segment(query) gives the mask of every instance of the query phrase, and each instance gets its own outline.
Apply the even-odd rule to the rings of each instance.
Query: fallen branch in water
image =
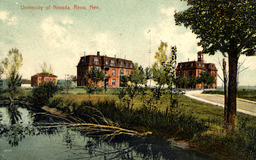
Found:
[[[80,127],[81,131],[87,135],[95,137],[100,137],[106,139],[112,140],[115,136],[121,135],[138,136],[144,136],[152,134],[152,132],[140,132],[132,130],[122,128],[114,126],[108,125],[97,124],[91,123],[82,122],[78,123],[74,123],[70,121],[67,123],[43,123],[37,124],[41,126],[47,125],[51,125],[51,126],[52,127],[58,127],[62,126],[71,127]],[[58,110],[54,108],[50,108],[46,106],[45,105],[42,109],[50,113],[55,115],[55,116],[60,118],[65,119],[67,118],[67,114],[63,113],[63,112]],[[54,126],[52,126],[52,125],[56,125]]]

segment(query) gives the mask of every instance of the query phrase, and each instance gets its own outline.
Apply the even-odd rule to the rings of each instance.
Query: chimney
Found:
[[[97,56],[100,56],[100,51],[97,51]]]

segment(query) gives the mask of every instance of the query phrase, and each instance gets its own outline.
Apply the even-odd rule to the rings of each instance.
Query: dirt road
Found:
[[[200,94],[203,92],[200,90],[197,90],[193,91],[186,91],[185,97],[186,96],[190,98],[194,99],[207,103],[217,106],[222,107],[224,107],[224,97],[223,95],[207,94]],[[256,102],[242,99],[238,98],[237,99],[237,111],[243,113],[254,116],[256,116]]]

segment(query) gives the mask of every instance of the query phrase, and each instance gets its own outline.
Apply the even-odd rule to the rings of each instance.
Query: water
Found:
[[[81,128],[75,128],[56,125],[56,122],[62,122],[62,121],[53,117],[43,114],[36,114],[25,109],[19,108],[18,110],[21,114],[22,120],[15,124],[11,125],[6,108],[0,108],[0,160],[54,160],[89,159],[98,160],[107,159],[105,160],[114,159],[118,160],[121,159],[141,160],[148,159],[148,160],[155,159],[161,160],[170,159],[175,159],[179,160],[186,159],[190,160],[197,159],[212,159],[195,152],[179,148],[157,139],[151,137],[143,138],[121,137],[117,137],[110,141],[97,138],[88,137],[82,132]],[[46,122],[53,125],[41,125]]]

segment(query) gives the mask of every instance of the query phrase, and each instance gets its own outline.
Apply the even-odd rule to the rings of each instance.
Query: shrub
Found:
[[[33,108],[40,108],[45,105],[48,105],[49,103],[50,97],[51,99],[58,90],[58,87],[53,83],[46,83],[39,86],[35,88],[34,87],[31,93],[28,97],[28,101],[30,106],[33,106]]]

